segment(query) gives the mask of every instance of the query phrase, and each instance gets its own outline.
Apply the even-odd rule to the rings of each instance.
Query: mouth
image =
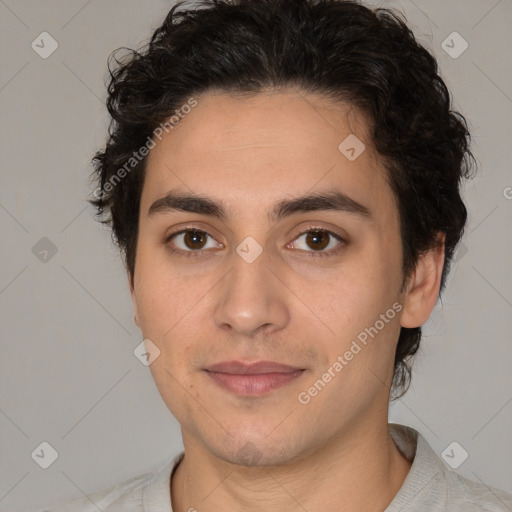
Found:
[[[206,374],[217,384],[224,389],[239,395],[246,396],[261,396],[279,388],[300,377],[306,371],[304,369],[269,361],[261,361],[254,363],[245,363],[237,361],[228,361],[213,365],[205,370]]]

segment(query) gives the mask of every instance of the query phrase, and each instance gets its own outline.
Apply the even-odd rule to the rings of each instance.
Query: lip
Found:
[[[268,361],[261,361],[254,363],[245,363],[237,361],[228,361],[213,365],[205,370],[206,374],[220,386],[225,389],[239,395],[246,396],[259,396],[264,395],[283,386],[299,377],[304,373],[305,369],[296,368],[279,363]]]
[[[232,360],[234,361],[225,361],[212,365],[206,369],[207,371],[238,375],[258,375],[274,373],[292,373],[302,369],[271,361],[259,361],[251,363],[245,363],[241,361]]]

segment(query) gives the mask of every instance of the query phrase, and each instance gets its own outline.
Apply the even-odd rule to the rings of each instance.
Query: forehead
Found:
[[[209,92],[197,98],[198,105],[176,125],[172,132],[173,137],[168,137],[168,149],[172,149],[176,158],[192,161],[202,159],[205,153],[235,151],[268,147],[276,147],[293,149],[302,148],[303,152],[323,153],[327,152],[333,156],[338,156],[340,142],[351,132],[370,143],[365,115],[346,102],[337,102],[322,96],[289,90],[282,90],[251,95],[231,95],[224,92]],[[187,152],[193,143],[194,153]]]
[[[335,188],[363,203],[388,200],[391,193],[386,181],[383,168],[372,147],[366,117],[349,104],[331,100],[321,96],[294,91],[279,91],[246,96],[234,96],[221,92],[210,92],[196,97],[197,104],[169,133],[165,133],[149,154],[141,207],[147,209],[150,201],[163,195],[172,188],[179,187],[186,191],[210,195],[235,204],[245,203],[248,208],[262,208],[262,197],[268,198],[269,204],[286,194],[298,196],[315,189]],[[347,159],[347,139],[355,149],[357,159]]]

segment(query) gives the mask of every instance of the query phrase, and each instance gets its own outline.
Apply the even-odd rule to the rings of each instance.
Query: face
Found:
[[[184,443],[213,456],[239,464],[273,465],[298,460],[360,428],[387,417],[388,397],[402,306],[402,257],[397,206],[380,161],[374,154],[364,117],[348,105],[290,90],[242,98],[211,92],[198,98],[197,106],[150,151],[141,201],[138,242],[132,295],[138,326],[161,353],[149,366],[161,396],[182,427]],[[255,377],[226,377],[206,370],[225,361],[253,362],[273,361],[300,371]]]

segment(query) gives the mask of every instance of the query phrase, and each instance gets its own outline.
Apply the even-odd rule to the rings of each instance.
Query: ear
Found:
[[[133,278],[132,277],[129,271],[127,271],[127,275],[130,292],[131,297],[132,299],[134,318],[136,324],[140,329],[140,322],[138,316],[138,311],[137,300],[135,295]]]
[[[414,271],[409,278],[407,283],[405,295],[403,302],[403,311],[401,317],[401,326],[407,328],[414,328],[423,325],[429,317],[436,303],[439,296],[441,278],[444,263],[445,245],[445,234],[439,234],[437,245],[426,253],[420,256],[417,263]]]

